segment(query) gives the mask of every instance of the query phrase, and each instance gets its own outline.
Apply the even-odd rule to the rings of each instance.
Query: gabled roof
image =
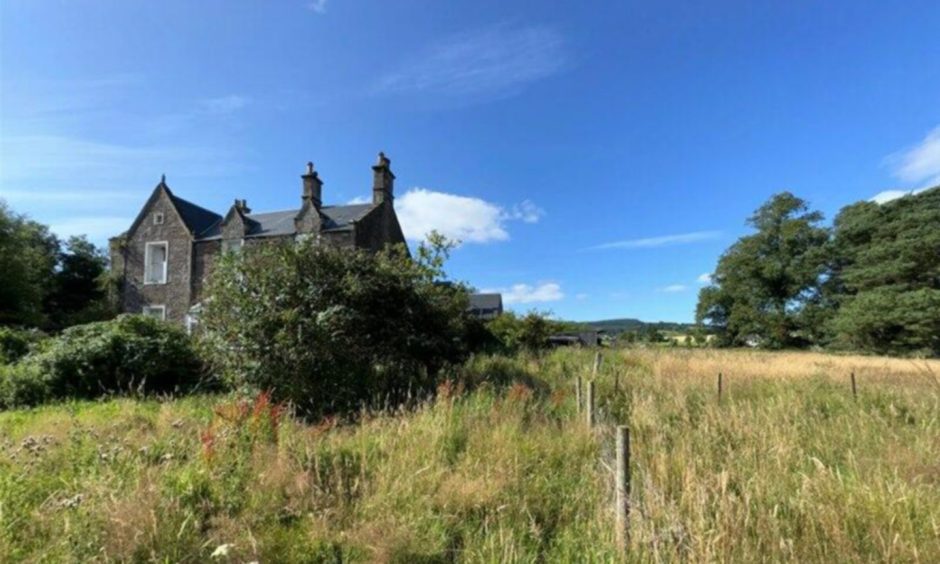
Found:
[[[282,236],[292,236],[296,234],[296,230],[294,221],[300,209],[249,214],[244,217],[253,224],[246,234],[246,238]],[[323,219],[323,231],[336,231],[352,228],[353,223],[364,217],[376,207],[372,204],[354,204],[341,206],[322,206],[319,211]],[[221,237],[220,226],[216,223],[202,233],[199,239],[207,240]]]
[[[197,237],[222,220],[222,216],[177,196],[173,194],[167,189],[170,198],[188,229],[197,236]]]
[[[502,297],[500,293],[474,293],[469,296],[470,310],[485,310],[502,309]]]

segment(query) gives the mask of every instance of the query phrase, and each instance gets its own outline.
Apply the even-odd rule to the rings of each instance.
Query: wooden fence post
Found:
[[[851,385],[852,389],[853,399],[857,401],[857,392],[856,379],[854,371],[852,372],[851,373]]]
[[[594,427],[595,419],[595,380],[591,380],[587,383],[586,406],[586,422],[589,429]]]
[[[592,375],[594,379],[596,379],[600,366],[602,359],[601,355],[598,350],[595,354]]]
[[[717,386],[718,400],[720,404],[722,398],[723,382],[723,376],[721,372],[720,371],[718,375]]]
[[[629,544],[630,534],[629,530],[630,502],[630,445],[629,428],[623,424],[616,428],[616,482],[615,486],[616,496],[615,502],[616,526],[616,540],[622,555],[626,554]]]
[[[576,379],[575,383],[575,387],[577,408],[577,413],[580,414],[582,413],[582,379],[579,373]]]

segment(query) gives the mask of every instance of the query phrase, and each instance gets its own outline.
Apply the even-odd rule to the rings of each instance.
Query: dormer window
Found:
[[[153,224],[156,225],[163,225],[165,217],[164,218],[164,213],[160,212],[156,212],[153,216]]]
[[[167,282],[168,242],[148,242],[145,246],[145,261],[144,284],[164,284]]]

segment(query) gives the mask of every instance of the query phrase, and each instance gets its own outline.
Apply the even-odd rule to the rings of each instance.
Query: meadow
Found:
[[[543,356],[475,357],[431,398],[350,418],[303,422],[262,398],[208,395],[171,399],[119,399],[65,403],[0,413],[0,554],[3,561],[316,562],[584,562],[820,561],[940,562],[940,362],[810,353],[632,348],[606,351],[596,378],[597,426],[589,430],[575,402],[574,378],[592,379],[593,350],[557,350]],[[613,426],[617,424],[629,425],[632,443],[630,544],[624,557],[616,546],[613,507]],[[723,373],[722,399],[717,398],[717,373]],[[850,376],[856,375],[857,395],[853,395]]]

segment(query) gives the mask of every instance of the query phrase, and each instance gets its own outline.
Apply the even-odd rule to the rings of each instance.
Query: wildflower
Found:
[[[234,545],[227,543],[220,545],[215,549],[211,555],[211,558],[218,558],[227,557],[231,548]]]

